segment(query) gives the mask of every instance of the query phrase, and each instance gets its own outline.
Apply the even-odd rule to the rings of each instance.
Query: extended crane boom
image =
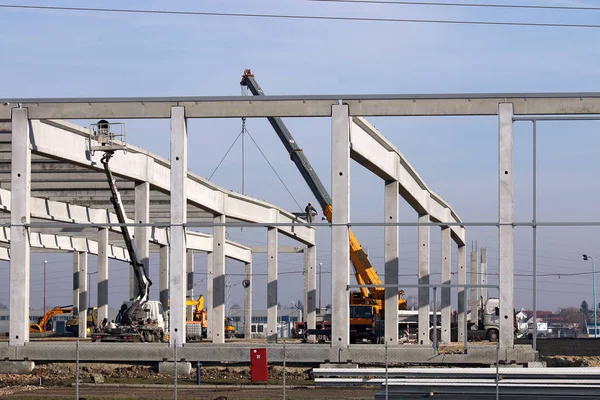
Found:
[[[130,259],[130,264],[132,265],[138,286],[138,293],[133,302],[125,312],[130,321],[137,320],[136,314],[143,307],[141,307],[148,299],[149,293],[149,289],[152,283],[148,277],[144,265],[140,262],[135,245],[129,231],[128,227],[121,225],[121,231]],[[117,188],[116,181],[109,166],[109,162],[115,151],[106,151],[101,159],[110,188],[111,192],[111,203],[113,204],[119,224],[126,224],[126,216],[120,194]]]
[[[332,220],[332,200],[307,158],[283,122],[280,117],[268,117],[267,119],[281,140],[287,151],[322,208],[324,215],[330,223]],[[379,277],[367,257],[360,244],[351,230],[349,232],[350,258],[355,269],[355,276],[358,284],[369,284],[378,285],[382,283]],[[245,69],[240,85],[245,86],[256,96],[265,96],[264,92],[256,81],[251,70]],[[383,299],[384,289],[380,288],[370,287],[367,293],[367,288],[361,288],[361,293],[363,298],[367,298],[369,291],[373,298]],[[405,305],[405,300],[399,299],[399,305],[403,302]],[[400,294],[404,293],[400,290]]]

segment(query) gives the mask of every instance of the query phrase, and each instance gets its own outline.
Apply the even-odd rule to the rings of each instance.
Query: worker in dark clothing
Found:
[[[307,217],[307,221],[308,223],[312,223],[313,221],[313,217],[317,215],[317,212],[310,202],[309,202],[305,209],[305,210]]]

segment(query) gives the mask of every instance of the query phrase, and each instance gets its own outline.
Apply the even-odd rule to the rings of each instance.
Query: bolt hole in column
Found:
[[[340,341],[341,343],[342,339],[341,337],[340,337],[338,337],[338,341]]]
[[[508,171],[504,171],[505,175],[508,175]]]
[[[508,316],[506,315],[503,317],[506,319],[508,319]]]
[[[179,157],[176,157],[176,161],[180,160],[179,159]]]
[[[178,328],[174,328],[174,331],[177,332],[178,330]]]
[[[19,173],[18,172],[17,177],[21,177],[21,174]]]
[[[339,176],[343,176],[343,173],[341,172],[339,172]]]

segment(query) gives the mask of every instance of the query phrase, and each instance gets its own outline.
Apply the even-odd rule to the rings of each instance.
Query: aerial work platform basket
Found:
[[[89,149],[92,156],[97,151],[117,151],[121,150],[126,152],[126,138],[125,123],[110,123],[105,120],[101,120],[96,123],[89,126]]]

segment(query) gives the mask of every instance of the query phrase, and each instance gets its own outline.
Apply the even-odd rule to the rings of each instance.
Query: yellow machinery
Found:
[[[384,288],[374,287],[362,287],[359,292],[350,292],[350,310],[351,342],[365,337],[375,343],[382,341],[383,333],[384,305]],[[321,206],[325,217],[328,222],[332,223],[332,200],[304,153],[281,119],[277,117],[267,117],[268,120],[311,190]],[[358,285],[381,285],[382,281],[368,259],[360,244],[350,229],[349,236],[350,258],[355,270],[355,277]],[[264,96],[264,92],[257,83],[251,70],[246,69],[240,84],[247,87],[256,96]],[[403,290],[398,291],[398,310],[406,310],[406,301],[402,298]]]
[[[59,306],[47,311],[45,315],[38,320],[37,324],[30,324],[29,329],[30,333],[38,333],[51,331],[53,330],[52,323],[52,317],[56,315],[68,314],[72,314],[73,311],[72,306]]]
[[[97,307],[91,307],[87,309],[86,318],[86,330],[88,335],[92,333],[94,329],[98,327],[98,311]],[[66,322],[65,327],[67,331],[72,333],[74,336],[78,336],[79,329],[78,326],[79,323],[78,316],[74,316],[74,318],[70,319]]]

